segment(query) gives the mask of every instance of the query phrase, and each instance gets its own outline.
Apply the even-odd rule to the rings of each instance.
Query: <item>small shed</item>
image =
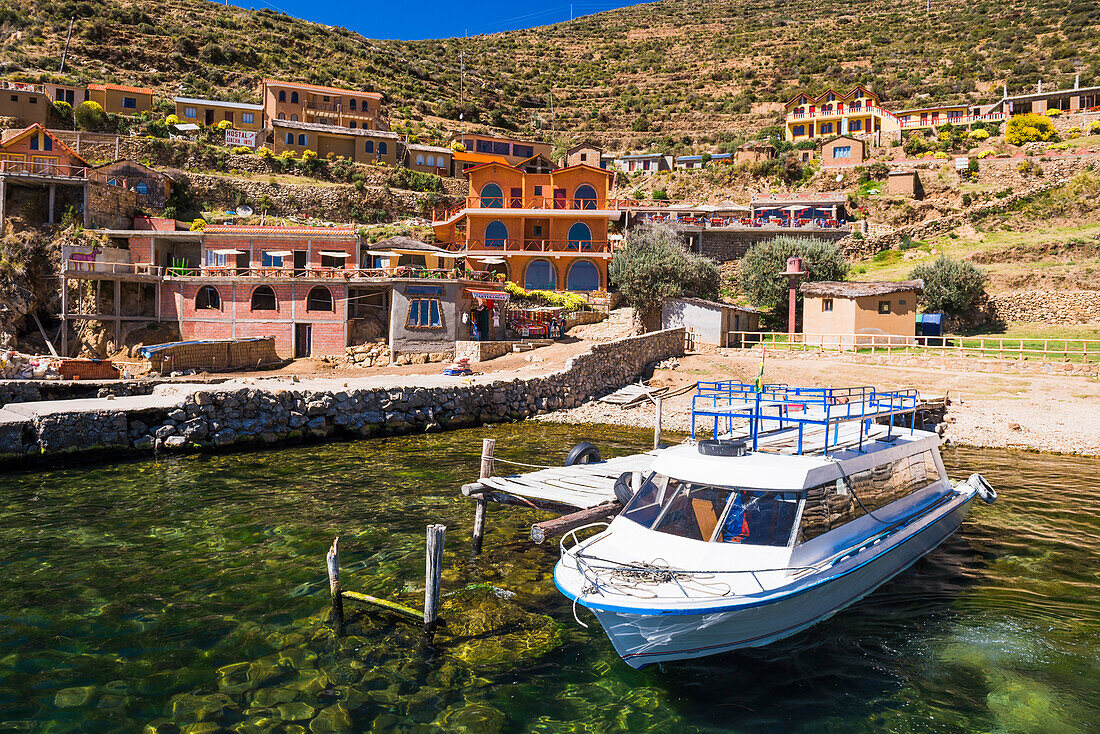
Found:
[[[684,327],[694,334],[696,341],[721,347],[740,347],[743,341],[741,332],[758,332],[760,312],[754,308],[688,297],[666,298],[662,305],[661,322],[661,329]]]
[[[159,209],[164,207],[171,193],[174,178],[166,174],[136,161],[124,159],[96,167],[89,173],[89,177],[96,182],[133,191],[140,205]]]
[[[920,279],[903,281],[853,282],[804,282],[800,289],[804,297],[803,308],[803,335],[806,343],[827,346],[850,347],[873,344],[898,346],[915,342],[917,299],[923,291],[923,283]]]
[[[596,167],[603,167],[602,161],[603,157],[603,149],[588,142],[584,142],[567,149],[561,160],[561,168],[569,167],[579,165],[586,165]]]
[[[772,144],[762,140],[755,140],[744,143],[737,148],[734,157],[735,164],[754,163],[770,160],[776,156],[776,149]]]
[[[821,154],[822,167],[836,167],[860,165],[865,161],[865,141],[849,136],[838,136],[828,141],[822,145]]]
[[[924,198],[924,191],[918,173],[914,170],[889,171],[887,185],[887,195],[904,196],[920,200]]]

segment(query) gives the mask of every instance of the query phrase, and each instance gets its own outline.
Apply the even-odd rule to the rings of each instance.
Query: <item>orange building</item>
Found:
[[[380,122],[382,95],[378,93],[340,89],[338,88],[269,79],[264,79],[262,85],[263,111],[269,124],[276,119],[367,130],[384,129]]]
[[[452,251],[464,251],[474,267],[496,270],[511,281],[530,289],[582,291],[607,290],[607,266],[612,250],[608,235],[609,220],[619,217],[618,204],[608,198],[614,173],[593,166],[579,165],[541,173],[526,173],[521,165],[515,166],[493,162],[467,170],[471,195],[464,204],[436,218],[433,224],[437,240]]]
[[[152,89],[110,84],[90,84],[87,88],[87,100],[99,103],[107,113],[112,114],[133,115],[150,110],[153,104],[153,93]]]

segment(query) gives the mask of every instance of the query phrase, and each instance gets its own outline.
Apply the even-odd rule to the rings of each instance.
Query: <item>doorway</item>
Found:
[[[294,276],[299,277],[305,275],[307,262],[307,252],[303,250],[295,250],[293,254],[293,262]]]
[[[294,354],[295,358],[299,358],[310,357],[312,352],[311,342],[312,340],[312,324],[295,324],[295,345]]]
[[[212,109],[206,109],[204,112],[204,124],[207,126],[212,126],[215,121],[215,111]]]

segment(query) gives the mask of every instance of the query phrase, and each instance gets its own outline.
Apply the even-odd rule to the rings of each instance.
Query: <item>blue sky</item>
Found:
[[[294,17],[326,24],[343,26],[370,38],[413,40],[484,34],[544,25],[569,20],[571,9],[575,17],[635,4],[624,0],[590,0],[571,4],[565,0],[552,0],[550,5],[530,5],[507,0],[479,0],[475,3],[464,3],[451,0],[424,0],[420,2],[338,2],[334,0],[229,0],[240,7],[259,9],[265,7],[285,12]]]

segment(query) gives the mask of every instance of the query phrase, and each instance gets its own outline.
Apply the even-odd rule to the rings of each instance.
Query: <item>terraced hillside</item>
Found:
[[[798,89],[865,84],[882,93],[889,106],[945,100],[993,100],[1006,79],[1011,93],[1032,89],[1040,79],[1046,86],[1071,84],[1078,72],[1083,84],[1100,84],[1100,7],[1092,0],[936,0],[927,14],[924,1],[874,0],[856,4],[834,0],[663,0],[529,30],[468,38],[408,42],[370,40],[348,30],[306,22],[268,10],[252,11],[196,0],[9,0],[0,7],[0,74],[43,78],[57,71],[70,16],[77,19],[65,75],[85,81],[109,81],[148,85],[166,93],[254,99],[260,78],[270,76],[381,91],[388,96],[391,119],[399,125],[407,121],[426,138],[438,137],[441,122],[459,119],[545,137],[549,133],[552,92],[558,143],[588,137],[615,148],[651,144],[680,147],[742,137],[771,122],[780,104]],[[467,74],[460,85],[459,52],[463,52]]]

